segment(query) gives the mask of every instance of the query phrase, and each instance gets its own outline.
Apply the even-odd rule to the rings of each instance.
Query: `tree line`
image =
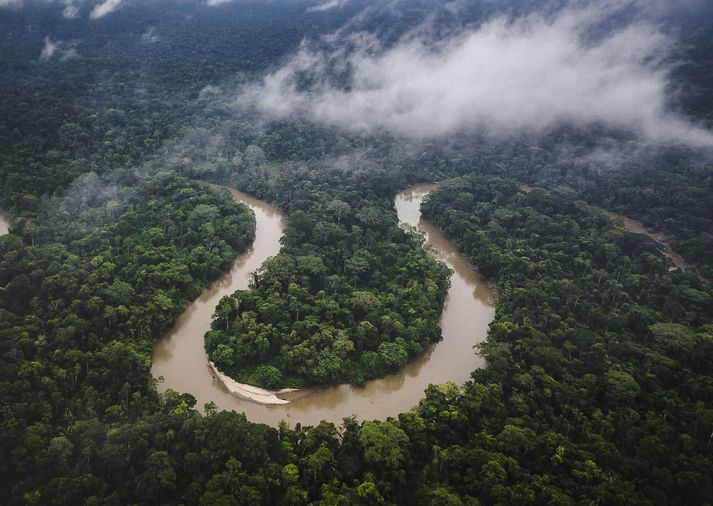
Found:
[[[309,179],[289,182],[289,193],[278,192],[276,202],[289,211],[289,219],[282,241],[283,247],[279,254],[265,262],[255,277],[250,289],[238,292],[221,300],[205,342],[206,350],[218,367],[240,381],[271,388],[364,381],[398,369],[441,336],[438,322],[448,284],[449,269],[424,248],[422,236],[400,228],[390,199],[366,199],[348,182],[332,186]]]

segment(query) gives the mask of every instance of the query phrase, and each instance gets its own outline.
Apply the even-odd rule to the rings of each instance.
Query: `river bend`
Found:
[[[154,377],[163,377],[157,388],[162,392],[169,388],[196,396],[198,408],[211,400],[221,409],[244,412],[250,420],[276,426],[284,419],[290,424],[317,425],[322,419],[339,424],[344,417],[355,415],[359,420],[384,419],[408,410],[417,404],[427,386],[452,381],[461,384],[469,379],[471,371],[486,364],[474,353],[473,346],[485,339],[495,311],[493,294],[479,277],[474,267],[437,228],[421,218],[420,203],[436,185],[417,185],[398,194],[394,200],[400,223],[416,227],[425,234],[427,243],[433,247],[438,257],[454,271],[441,319],[443,339],[429,348],[425,353],[396,373],[366,382],[365,386],[341,385],[300,391],[288,404],[266,405],[233,394],[211,371],[204,349],[204,334],[209,329],[213,312],[221,297],[248,287],[252,273],[268,258],[280,251],[279,239],[284,229],[285,217],[277,208],[239,192],[232,190],[235,199],[246,204],[256,213],[256,238],[254,244],[236,260],[230,271],[216,281],[180,315],[174,327],[157,341],[154,348],[152,370]]]

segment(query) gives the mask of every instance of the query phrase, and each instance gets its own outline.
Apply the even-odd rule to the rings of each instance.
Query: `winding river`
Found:
[[[283,420],[291,424],[315,425],[322,420],[340,423],[344,417],[355,415],[359,419],[384,419],[407,410],[416,405],[428,385],[453,381],[460,384],[469,379],[471,371],[486,364],[474,354],[473,346],[486,338],[488,326],[494,315],[494,297],[473,266],[436,227],[421,219],[419,207],[423,199],[436,186],[425,184],[412,187],[396,195],[395,204],[400,223],[415,226],[425,234],[427,242],[434,248],[438,257],[454,271],[441,320],[443,339],[397,373],[368,382],[363,386],[343,385],[305,390],[279,397],[290,399],[289,403],[266,405],[232,393],[210,367],[203,346],[203,335],[209,328],[213,311],[222,296],[247,287],[252,273],[265,260],[279,251],[279,240],[284,228],[285,218],[277,208],[237,191],[232,191],[235,199],[246,204],[256,213],[256,238],[253,246],[238,258],[229,272],[215,282],[181,314],[174,327],[157,341],[154,348],[152,370],[154,377],[163,377],[157,388],[162,392],[169,388],[196,396],[198,408],[212,400],[219,409],[243,411],[250,420],[276,426]]]
[[[8,233],[10,228],[10,221],[9,217],[2,212],[2,210],[0,210],[0,236],[4,235]]]

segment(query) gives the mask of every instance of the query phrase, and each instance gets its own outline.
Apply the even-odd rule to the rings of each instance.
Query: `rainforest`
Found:
[[[707,505],[713,494],[713,5],[703,0],[659,2],[593,0],[0,0],[0,505],[595,505]]]

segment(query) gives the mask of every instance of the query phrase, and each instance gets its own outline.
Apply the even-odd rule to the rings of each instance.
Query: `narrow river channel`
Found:
[[[484,361],[475,355],[473,346],[486,338],[488,326],[494,315],[494,297],[485,283],[480,279],[471,263],[431,224],[421,219],[419,207],[424,198],[436,185],[418,185],[399,193],[394,200],[400,223],[415,226],[426,234],[427,243],[433,246],[439,258],[454,271],[441,320],[443,339],[397,373],[367,382],[364,386],[342,385],[301,391],[290,403],[274,405],[256,403],[233,394],[211,372],[203,345],[203,335],[209,328],[212,314],[220,298],[239,289],[247,288],[252,272],[265,260],[279,251],[279,239],[284,228],[285,218],[276,208],[237,191],[233,191],[234,198],[249,205],[256,215],[256,237],[254,245],[237,259],[230,272],[219,279],[185,310],[173,328],[157,342],[154,349],[152,371],[154,377],[164,377],[158,388],[162,392],[169,388],[196,396],[198,408],[211,400],[221,409],[243,411],[250,420],[276,426],[284,419],[290,424],[314,425],[323,420],[340,423],[344,417],[355,415],[359,420],[382,419],[396,415],[416,405],[428,385],[453,381],[460,384],[468,380],[473,369],[484,366]]]
[[[653,232],[637,221],[617,213],[609,211],[605,211],[611,220],[623,227],[627,231],[631,233],[645,235],[651,239],[662,247],[662,253],[671,260],[676,267],[682,270],[686,270],[687,264],[683,257],[674,251],[664,234]]]
[[[675,267],[682,270],[686,270],[688,265],[684,258],[673,250],[666,236],[662,233],[658,233],[651,230],[646,227],[641,223],[618,213],[595,206],[592,206],[606,213],[609,218],[616,224],[620,226],[629,233],[644,235],[650,238],[662,248],[661,253],[671,260]],[[520,184],[520,190],[526,193],[531,192],[534,188],[526,184]],[[703,281],[710,283],[710,280],[699,275]]]

